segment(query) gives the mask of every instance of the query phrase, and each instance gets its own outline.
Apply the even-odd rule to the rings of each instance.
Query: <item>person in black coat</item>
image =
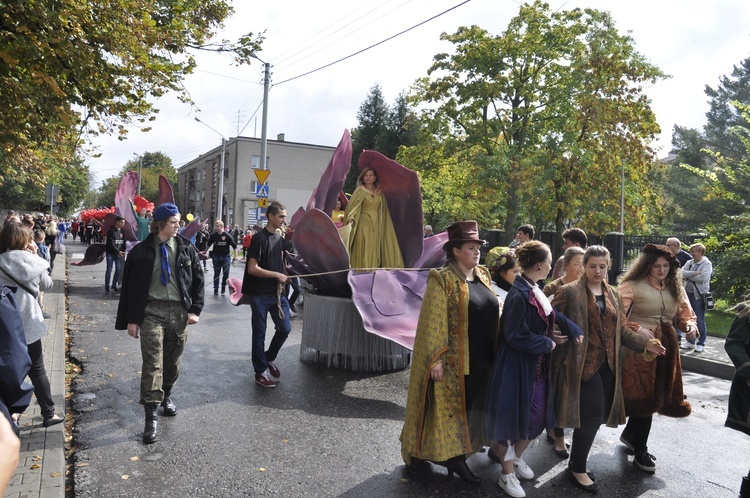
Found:
[[[179,368],[187,337],[187,326],[198,323],[204,302],[204,278],[197,251],[189,240],[177,234],[180,216],[176,206],[165,202],[154,211],[149,236],[131,250],[125,264],[123,281],[115,326],[116,330],[127,330],[130,336],[140,338],[143,362],[140,387],[140,403],[145,406],[146,422],[143,435],[143,442],[148,444],[156,441],[158,405],[162,405],[165,416],[176,416],[176,406],[171,397],[172,389],[179,375]]]

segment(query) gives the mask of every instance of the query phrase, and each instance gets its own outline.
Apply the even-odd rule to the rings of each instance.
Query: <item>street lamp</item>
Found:
[[[198,122],[204,125],[216,133],[221,137],[221,152],[220,169],[217,202],[217,220],[221,220],[222,216],[223,190],[223,185],[225,161],[225,147],[226,141],[223,135],[208,124],[202,121],[197,117],[193,118]]]
[[[138,158],[139,162],[139,175],[138,180],[137,195],[140,196],[141,192],[141,188],[142,168],[142,156],[141,156],[134,152],[133,155],[134,155]]]

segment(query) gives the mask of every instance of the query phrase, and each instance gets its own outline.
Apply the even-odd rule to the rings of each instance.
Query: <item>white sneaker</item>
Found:
[[[522,487],[520,483],[514,474],[502,474],[502,472],[498,482],[498,486],[507,494],[512,497],[517,498],[523,498],[527,496]]]
[[[703,352],[704,350],[704,345],[697,345],[695,349],[695,352]]]
[[[514,458],[514,467],[518,475],[521,479],[530,480],[534,478],[534,473],[522,458]]]
[[[690,342],[686,340],[680,347],[680,349],[687,351],[691,351],[696,348],[696,345],[694,343],[690,343]]]

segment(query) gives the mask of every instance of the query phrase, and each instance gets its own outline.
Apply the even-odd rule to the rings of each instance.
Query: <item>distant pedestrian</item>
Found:
[[[666,244],[665,244],[669,249],[675,256],[680,263],[681,266],[684,266],[691,258],[690,253],[682,249],[680,240],[675,237],[671,237],[667,239]]]
[[[114,225],[109,228],[106,238],[106,260],[105,283],[105,294],[110,294],[110,278],[113,266],[114,264],[114,276],[112,280],[112,290],[115,294],[119,293],[118,286],[122,263],[125,251],[125,243],[122,228],[125,222],[123,217],[117,216]]]
[[[275,361],[279,352],[291,330],[289,302],[283,289],[289,278],[286,272],[285,242],[282,232],[282,227],[286,222],[287,212],[285,207],[277,202],[271,202],[266,212],[269,224],[254,235],[249,249],[241,292],[249,297],[252,313],[252,362],[255,373],[255,380],[258,385],[269,388],[275,388],[277,383],[266,374],[267,369],[274,378],[280,378],[281,373]],[[276,328],[275,333],[268,350],[265,349],[267,318],[269,312]]]
[[[213,283],[214,291],[214,295],[219,295],[219,283],[221,278],[221,295],[225,294],[230,270],[231,261],[230,248],[236,248],[236,244],[235,240],[230,233],[224,231],[224,224],[221,220],[217,220],[214,224],[214,231],[208,239],[207,246],[213,264],[214,272]]]
[[[750,436],[750,303],[750,299],[734,307],[736,315],[730,327],[725,344],[725,349],[727,353],[737,370],[733,377],[729,395],[728,414],[725,426],[745,433]],[[744,498],[750,498],[750,471],[747,477],[743,477],[739,497]]]
[[[166,416],[176,416],[176,406],[171,397],[173,387],[178,377],[180,364],[187,337],[187,326],[198,323],[204,300],[203,292],[204,284],[203,272],[196,249],[188,240],[177,234],[180,217],[177,207],[169,202],[159,206],[154,212],[149,235],[131,250],[125,263],[124,274],[115,327],[118,331],[127,329],[129,335],[140,340],[143,361],[140,386],[140,403],[145,406],[145,425],[142,439],[147,445],[157,440],[157,411],[160,404]]]
[[[707,335],[707,331],[705,319],[706,308],[705,301],[705,296],[710,290],[710,281],[713,270],[712,263],[705,255],[705,247],[702,243],[694,244],[690,247],[690,254],[692,259],[685,263],[681,271],[684,285],[688,298],[697,318],[697,325],[699,332],[699,336],[696,342],[686,341],[681,348],[689,350],[694,348],[696,353],[703,353]]]
[[[584,250],[587,248],[588,239],[585,231],[579,228],[574,227],[566,230],[562,233],[563,243],[563,255],[560,256],[554,266],[552,276],[553,281],[563,276],[565,272],[564,264],[565,251],[571,247],[578,247]]]

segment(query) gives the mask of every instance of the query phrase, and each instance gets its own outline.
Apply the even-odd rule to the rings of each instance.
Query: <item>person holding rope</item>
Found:
[[[404,263],[385,196],[380,188],[380,184],[376,171],[370,167],[366,167],[359,176],[356,189],[347,205],[344,218],[351,228],[347,246],[350,258],[351,268],[404,268]]]
[[[252,359],[256,384],[270,389],[276,387],[277,381],[270,378],[266,371],[276,379],[280,379],[281,373],[275,361],[280,350],[291,331],[290,308],[284,289],[289,277],[286,272],[285,242],[282,227],[286,223],[287,213],[286,208],[278,202],[271,202],[267,208],[268,225],[254,235],[249,248],[242,288],[242,293],[249,296],[252,313]],[[275,333],[268,350],[265,350],[265,342],[267,322],[267,315],[269,311],[276,328]]]

